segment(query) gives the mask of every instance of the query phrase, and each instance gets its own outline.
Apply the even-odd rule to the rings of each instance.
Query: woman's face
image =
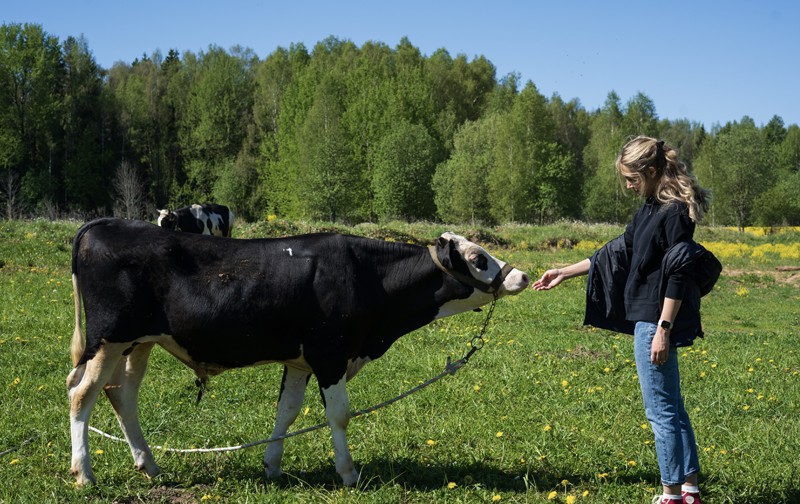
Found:
[[[624,164],[620,171],[626,182],[626,188],[633,191],[641,197],[646,197],[651,196],[655,188],[654,179],[655,170],[651,167],[646,171],[644,176],[642,176],[638,173],[628,169]]]

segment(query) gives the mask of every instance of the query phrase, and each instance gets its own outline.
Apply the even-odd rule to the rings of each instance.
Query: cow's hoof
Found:
[[[96,480],[91,472],[87,473],[73,469],[71,472],[76,479],[75,484],[76,488],[81,488],[96,485]]]
[[[342,475],[343,485],[349,487],[355,487],[359,480],[359,473],[353,468],[352,472],[346,473]]]
[[[271,467],[265,465],[265,475],[266,479],[271,480],[279,479],[283,476],[283,472],[280,467]]]
[[[136,464],[135,469],[143,473],[149,478],[153,478],[161,474],[161,470],[160,470],[159,466],[154,463],[150,464]]]

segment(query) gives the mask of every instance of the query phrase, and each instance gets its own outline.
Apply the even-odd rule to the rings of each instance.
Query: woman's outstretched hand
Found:
[[[541,278],[535,281],[532,286],[534,290],[548,290],[560,284],[566,277],[561,269],[552,269],[544,272]]]

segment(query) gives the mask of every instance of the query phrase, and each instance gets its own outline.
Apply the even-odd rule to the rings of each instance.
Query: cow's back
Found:
[[[87,342],[89,349],[96,348],[101,339],[117,342],[130,341],[147,336],[170,335],[182,348],[190,349],[194,360],[216,363],[224,367],[237,367],[267,360],[279,360],[297,357],[300,346],[339,334],[349,333],[347,354],[357,352],[369,332],[384,322],[398,309],[386,287],[386,276],[376,271],[366,246],[383,246],[382,242],[332,234],[307,235],[277,239],[236,240],[186,233],[171,233],[145,222],[114,219],[105,219],[87,224],[75,235],[73,271],[77,274],[87,313]],[[426,298],[421,291],[415,291],[414,299]]]

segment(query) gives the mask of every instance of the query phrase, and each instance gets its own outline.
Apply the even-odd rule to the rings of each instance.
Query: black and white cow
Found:
[[[165,209],[158,210],[159,214],[157,224],[163,228],[200,234],[230,237],[234,218],[234,214],[227,206],[211,203],[194,204],[189,207],[180,208],[171,212]]]
[[[201,381],[226,369],[276,362],[285,365],[273,436],[283,436],[298,414],[311,372],[317,377],[333,439],[336,469],[346,485],[355,485],[359,477],[345,441],[350,409],[345,384],[364,364],[383,355],[396,339],[438,318],[476,308],[502,296],[520,293],[529,285],[528,275],[490,256],[483,248],[457,235],[445,232],[431,248],[336,234],[314,234],[276,239],[232,240],[185,233],[166,233],[147,222],[103,218],[83,225],[73,240],[72,275],[75,298],[75,329],[70,350],[75,368],[67,376],[72,444],[71,470],[80,485],[94,482],[87,437],[90,414],[102,389],[108,396],[132,452],[136,467],[151,476],[160,472],[144,438],[138,418],[137,394],[152,347],[157,343],[193,370]],[[268,478],[280,475],[283,441],[270,443],[263,458]],[[80,327],[82,310],[87,321],[85,338]]]

